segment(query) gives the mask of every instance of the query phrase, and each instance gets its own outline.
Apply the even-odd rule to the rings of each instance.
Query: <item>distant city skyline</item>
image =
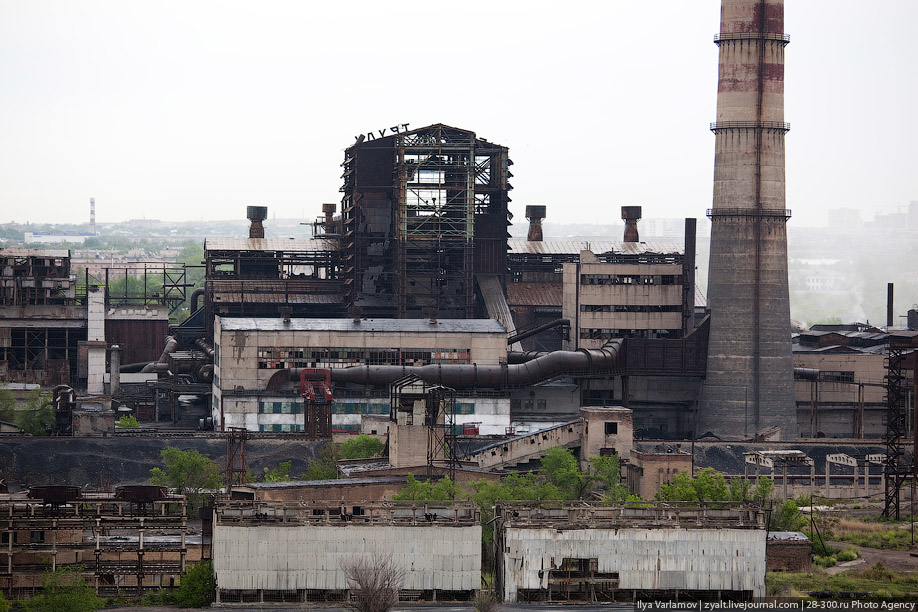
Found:
[[[83,223],[89,219],[89,197],[95,197],[98,224],[143,217],[174,221],[240,218],[249,204],[268,205],[271,216],[311,220],[321,213],[321,202],[338,202],[343,151],[357,135],[408,123],[409,130],[440,122],[464,128],[508,147],[515,163],[511,209],[520,223],[526,204],[547,204],[549,222],[618,224],[621,205],[642,205],[646,218],[702,217],[711,205],[714,141],[707,128],[714,119],[717,83],[717,49],[712,40],[719,26],[719,1],[573,4],[470,1],[464,11],[412,1],[393,6],[364,1],[317,7],[303,3],[62,1],[0,2],[0,222]],[[918,3],[890,0],[868,6],[848,0],[787,2],[786,120],[793,125],[787,140],[787,206],[794,211],[790,226],[826,226],[830,209],[857,208],[865,222],[878,213],[904,212],[918,196],[914,143],[918,138],[918,121],[912,108],[918,89],[910,75],[918,44],[910,29],[918,19]]]

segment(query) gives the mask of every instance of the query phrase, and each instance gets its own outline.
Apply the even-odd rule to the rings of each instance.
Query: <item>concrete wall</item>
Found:
[[[632,410],[621,407],[582,407],[580,411],[583,422],[583,439],[581,449],[581,463],[585,466],[590,457],[597,456],[612,450],[623,458],[629,458],[633,444],[633,431]],[[607,424],[612,425],[615,433],[607,432]]]
[[[394,467],[426,465],[427,459],[428,435],[428,428],[421,425],[399,425],[391,424],[389,431],[389,462]],[[443,459],[442,448],[436,459]]]
[[[726,529],[679,529],[657,528],[590,529],[520,528],[506,528],[501,545],[505,553],[500,561],[503,571],[501,596],[508,602],[516,602],[519,589],[546,589],[548,582],[548,569],[558,568],[564,558],[597,558],[599,573],[619,573],[619,589],[659,590],[751,591],[753,596],[760,597],[765,595],[765,564],[766,532],[762,530]]]
[[[660,490],[660,485],[671,483],[675,475],[683,471],[691,472],[692,468],[692,456],[687,453],[678,452],[663,454],[642,453],[632,449],[630,462],[624,470],[630,492],[638,495],[645,500],[652,500]]]
[[[259,589],[288,591],[300,589],[347,590],[347,584],[341,568],[343,564],[360,559],[372,561],[374,556],[390,557],[395,564],[406,571],[402,589],[459,591],[479,589],[481,577],[481,526],[424,526],[352,525],[344,527],[330,526],[214,526],[213,543],[213,564],[219,590]]]
[[[590,251],[581,251],[581,264],[563,264],[563,288],[562,317],[572,321],[570,340],[563,345],[566,350],[581,348],[599,348],[605,343],[606,339],[584,339],[579,336],[582,329],[646,330],[682,330],[682,284],[581,284],[583,275],[662,276],[682,276],[682,264],[629,264],[587,263],[596,258]],[[679,308],[674,312],[582,312],[581,306],[617,306],[674,306]]]

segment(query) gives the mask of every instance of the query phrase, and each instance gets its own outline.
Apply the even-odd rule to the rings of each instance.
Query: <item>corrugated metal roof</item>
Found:
[[[660,254],[682,254],[684,249],[681,242],[663,240],[646,242],[628,243],[620,241],[596,241],[562,240],[530,241],[517,239],[508,241],[509,254],[578,254],[583,250],[589,250],[596,254],[611,252],[632,255],[638,255],[647,253]]]
[[[791,541],[808,542],[809,538],[804,534],[800,532],[769,532],[767,536],[767,541]]]
[[[331,251],[337,250],[337,242],[332,240],[285,238],[267,238],[263,239],[243,238],[231,238],[220,237],[205,239],[204,249],[219,251],[284,251],[288,252]]]
[[[563,290],[560,283],[534,282],[507,283],[507,303],[513,305],[538,306],[548,306],[561,307]]]
[[[343,298],[340,294],[301,294],[291,293],[287,294],[261,293],[246,293],[230,291],[214,291],[213,296],[213,302],[220,302],[273,303],[286,304],[340,304]]]
[[[362,319],[358,323],[351,319],[313,318],[293,318],[286,324],[282,318],[221,318],[221,328],[225,331],[325,331],[365,333],[370,332],[398,332],[421,333],[425,332],[448,333],[493,333],[506,334],[504,327],[494,319],[439,319],[432,323],[427,319]]]
[[[65,249],[30,249],[15,247],[11,247],[0,250],[0,257],[33,257],[56,258],[66,258],[70,256],[70,251]]]
[[[240,487],[234,487],[235,490],[278,489],[319,487],[326,486],[344,486],[360,484],[376,484],[405,482],[408,475],[400,475],[393,477],[377,477],[338,479],[336,480],[324,480],[304,481],[300,480],[273,482],[260,482],[248,483]]]

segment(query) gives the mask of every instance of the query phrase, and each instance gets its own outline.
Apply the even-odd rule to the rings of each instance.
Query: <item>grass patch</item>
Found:
[[[836,536],[839,540],[859,546],[889,550],[907,550],[912,548],[910,532],[896,529],[860,534],[851,534]]]
[[[767,593],[771,596],[792,596],[806,595],[813,592],[854,593],[868,593],[863,599],[874,601],[886,600],[899,601],[914,601],[918,592],[918,577],[890,571],[881,564],[877,564],[861,572],[848,572],[831,576],[821,571],[808,574],[780,572],[769,572],[766,576]]]

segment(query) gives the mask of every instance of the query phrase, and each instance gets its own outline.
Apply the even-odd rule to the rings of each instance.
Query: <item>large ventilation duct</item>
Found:
[[[392,366],[357,366],[331,370],[332,382],[372,385],[387,385],[412,374],[426,383],[457,388],[504,388],[528,386],[559,375],[593,373],[616,370],[621,367],[621,341],[615,340],[602,349],[579,349],[575,351],[556,351],[539,355],[533,359],[520,363],[481,366],[476,364],[464,365]],[[285,382],[298,381],[302,369],[280,370],[268,381],[267,391],[278,391]]]

